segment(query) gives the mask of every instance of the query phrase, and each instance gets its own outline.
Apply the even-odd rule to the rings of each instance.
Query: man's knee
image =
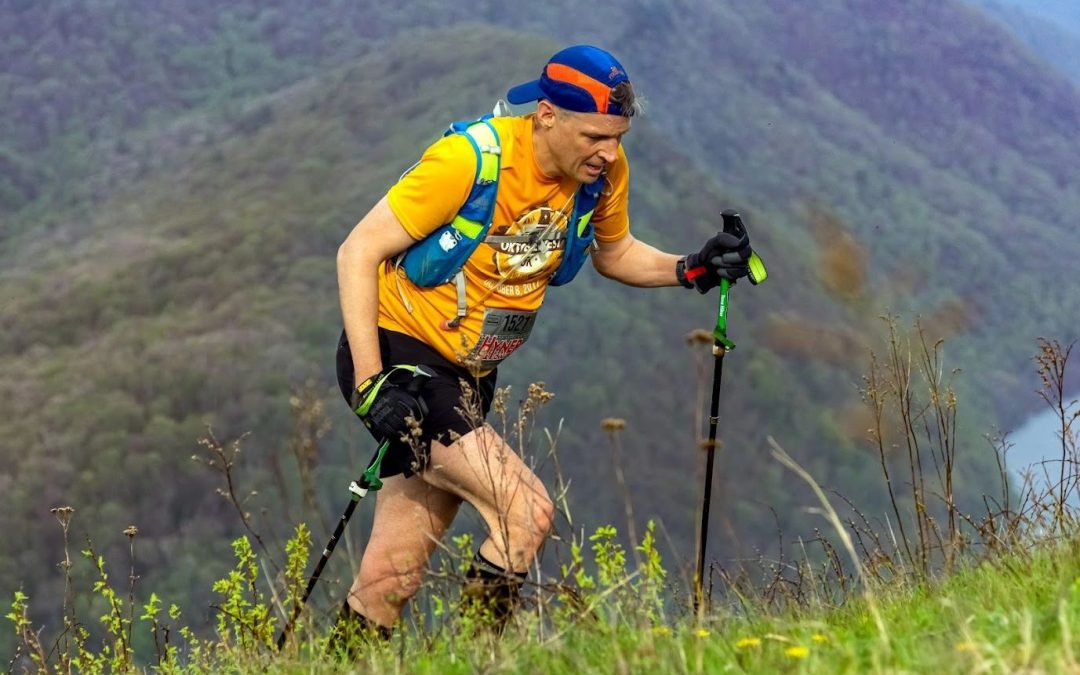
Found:
[[[366,554],[353,590],[360,595],[361,603],[365,605],[373,602],[386,604],[399,608],[403,605],[421,589],[423,578],[423,565],[412,561],[393,560],[391,556],[382,556],[376,559]]]
[[[533,527],[540,544],[546,538],[554,523],[555,505],[545,493],[533,501],[532,506],[532,517]]]
[[[507,523],[508,534],[512,543],[531,553],[536,551],[542,545],[553,525],[555,509],[554,505],[541,486],[541,491],[536,493],[519,505],[509,516]]]

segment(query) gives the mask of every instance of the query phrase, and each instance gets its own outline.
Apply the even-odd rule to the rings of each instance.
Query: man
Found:
[[[538,79],[510,89],[507,99],[516,105],[536,101],[536,112],[522,117],[495,117],[471,133],[452,133],[435,142],[356,226],[338,250],[338,273],[344,330],[338,352],[338,375],[343,394],[377,439],[393,442],[381,468],[384,485],[378,494],[372,533],[340,619],[387,635],[408,599],[417,591],[432,551],[465,500],[478,509],[491,535],[479,547],[470,574],[499,623],[506,620],[519,588],[552,523],[554,508],[545,486],[492,428],[462,414],[462,379],[471,383],[484,415],[492,401],[497,365],[526,340],[549,283],[566,281],[566,261],[589,253],[600,275],[637,287],[685,286],[704,293],[726,279],[745,277],[750,248],[745,232],[716,234],[700,251],[685,257],[663,252],[631,236],[627,211],[628,163],[620,143],[638,106],[625,68],[610,54],[593,46],[573,46],[554,54]],[[468,256],[460,273],[441,271],[435,282],[421,280],[429,266],[463,250]],[[494,189],[494,211],[459,220],[483,199],[484,189]],[[392,370],[398,364],[421,365],[433,377],[416,379],[408,370]],[[471,254],[467,246],[485,217],[491,225]],[[425,258],[412,266],[423,242]]]

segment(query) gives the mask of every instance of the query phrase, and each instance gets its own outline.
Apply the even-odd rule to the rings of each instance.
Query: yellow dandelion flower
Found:
[[[808,657],[809,649],[803,646],[792,646],[785,649],[785,654],[790,657],[799,659]]]
[[[827,636],[820,634],[814,634],[810,637],[812,641],[818,643],[826,643],[830,640]]]
[[[956,652],[965,652],[974,651],[976,647],[974,643],[970,642],[964,642],[958,643],[955,647]]]
[[[752,637],[748,637],[738,640],[735,644],[736,649],[745,649],[753,647],[759,647],[762,642],[760,638]]]
[[[702,628],[697,628],[694,633],[697,637],[702,638],[709,636],[710,632],[706,629]]]
[[[654,635],[663,636],[667,636],[672,634],[672,630],[667,626],[656,626],[651,629],[651,631]]]

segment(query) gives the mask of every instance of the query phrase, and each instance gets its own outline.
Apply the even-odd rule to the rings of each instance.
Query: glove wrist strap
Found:
[[[366,415],[374,401],[375,396],[382,381],[385,377],[383,373],[379,372],[359,383],[355,389],[351,403],[354,410],[358,415],[362,416]]]
[[[363,397],[368,391],[378,380],[382,373],[378,372],[359,383],[358,383],[355,389]]]
[[[695,260],[690,260],[691,256],[685,256],[676,262],[676,275],[681,285],[689,289],[698,287],[693,280],[706,273],[707,269],[705,265],[695,265]]]

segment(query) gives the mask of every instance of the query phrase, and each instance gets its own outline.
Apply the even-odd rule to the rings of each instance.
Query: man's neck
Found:
[[[532,121],[532,145],[534,162],[536,167],[540,174],[552,180],[556,180],[561,178],[561,174],[558,169],[546,138],[545,131],[539,121],[534,118]]]

